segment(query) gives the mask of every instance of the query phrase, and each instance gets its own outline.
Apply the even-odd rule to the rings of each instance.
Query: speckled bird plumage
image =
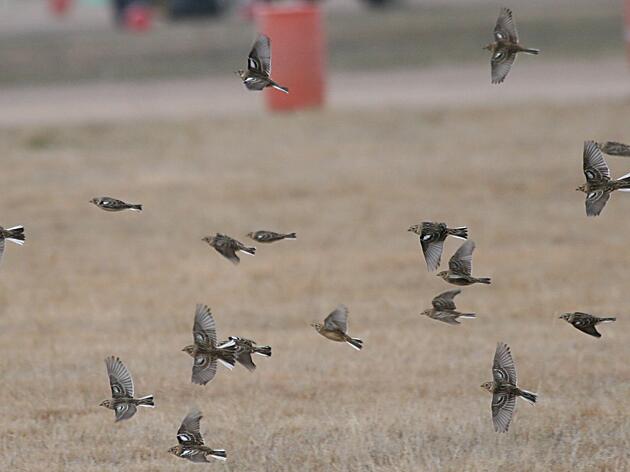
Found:
[[[432,300],[432,308],[426,310],[421,313],[421,315],[427,316],[433,319],[453,325],[460,325],[458,318],[476,318],[476,313],[462,313],[457,311],[454,299],[457,295],[461,293],[461,289],[459,289],[442,292]]]
[[[186,459],[192,462],[201,463],[209,462],[206,457],[212,457],[224,461],[228,458],[225,449],[215,449],[205,446],[203,437],[200,431],[200,422],[203,417],[202,413],[196,409],[192,409],[183,420],[178,430],[177,435],[178,445],[169,448],[168,452],[178,457]]]
[[[105,360],[111,391],[112,398],[101,402],[101,406],[115,411],[115,422],[129,419],[135,415],[138,406],[149,407],[155,407],[154,402],[153,395],[149,395],[141,398],[134,398],[134,384],[130,372],[118,357],[111,356],[105,359]]]
[[[617,317],[599,317],[591,315],[587,313],[579,312],[574,312],[572,313],[566,313],[558,317],[566,321],[577,329],[593,337],[600,338],[601,334],[597,331],[596,326],[601,323],[615,322]]]
[[[443,250],[444,242],[449,235],[463,239],[468,239],[467,227],[449,228],[445,223],[433,222],[422,222],[422,223],[410,226],[407,230],[418,235],[427,266],[428,271],[434,271],[439,267]]]

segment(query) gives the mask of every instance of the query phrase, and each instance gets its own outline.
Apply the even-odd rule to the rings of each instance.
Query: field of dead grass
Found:
[[[584,138],[629,140],[627,124],[630,103],[594,103],[580,106],[526,106],[445,112],[400,111],[316,112],[295,115],[38,128],[0,129],[2,148],[0,225],[26,225],[27,245],[7,247],[0,271],[0,469],[20,471],[182,471],[200,467],[166,454],[186,410],[195,405],[205,412],[202,428],[208,445],[228,449],[229,462],[206,465],[207,469],[237,471],[621,471],[630,467],[630,379],[627,292],[630,281],[630,198],[614,194],[601,218],[587,219],[577,185],[582,182],[581,149]],[[456,328],[418,316],[436,294],[451,287],[426,271],[417,240],[406,227],[424,219],[468,226],[476,245],[474,273],[493,277],[493,285],[466,288],[457,300],[460,308],[479,315]],[[213,309],[220,338],[238,334],[273,346],[273,358],[259,360],[257,372],[222,370],[206,388],[190,384],[190,358],[179,350],[189,342],[195,303],[206,303]],[[520,402],[509,434],[493,433],[489,396],[478,387],[488,378],[496,341],[511,345],[522,386],[541,393],[535,408]],[[114,425],[112,413],[96,405],[109,394],[103,359],[118,354],[133,373],[138,395],[155,394],[157,409],[141,411],[130,421]],[[200,240],[216,230],[238,237],[259,228],[298,232],[298,241],[258,247],[258,254],[233,267]],[[350,333],[366,342],[362,352],[323,339],[307,324],[322,318],[340,302],[350,307]],[[619,316],[617,323],[602,327],[603,339],[590,338],[556,318],[573,309]],[[87,203],[94,195],[109,195],[144,204],[144,213],[107,214]],[[614,176],[630,169],[630,159],[609,158]],[[447,242],[444,260],[457,248],[457,241]]]

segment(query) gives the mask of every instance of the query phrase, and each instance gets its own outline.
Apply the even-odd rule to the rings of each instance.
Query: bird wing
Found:
[[[258,37],[251,50],[248,57],[248,69],[253,72],[267,76],[271,75],[271,49],[270,40],[268,36],[261,34]]]
[[[511,69],[516,57],[515,53],[511,52],[506,48],[500,48],[495,50],[491,60],[491,82],[494,84],[498,84],[504,81]]]
[[[610,197],[610,193],[600,189],[601,190],[590,191],[586,196],[585,201],[585,205],[587,216],[597,216],[601,213]]]
[[[329,330],[333,330],[337,329],[345,333],[347,329],[348,308],[344,305],[339,305],[335,310],[328,315],[324,322],[325,329]]]
[[[206,305],[197,304],[195,314],[193,330],[193,339],[195,344],[202,347],[209,347],[207,346],[216,347],[216,333],[215,322],[210,310]]]
[[[433,318],[440,321],[453,325],[457,325],[461,324],[457,319],[458,315],[450,312],[437,311],[432,317]]]
[[[587,314],[575,313],[574,318],[572,325],[579,330],[585,333],[598,338],[602,335],[597,331],[594,318]]]
[[[466,240],[450,259],[449,262],[449,268],[453,273],[458,274],[471,275],[472,267],[472,255],[475,248],[475,243],[471,240]]]
[[[203,445],[204,443],[203,438],[200,432],[200,421],[204,415],[198,410],[194,409],[189,412],[183,420],[178,430],[177,435],[178,442],[182,445],[186,446],[199,445]]]
[[[507,432],[513,415],[516,401],[516,397],[507,393],[500,392],[493,394],[491,408],[494,427],[496,432]]]
[[[443,251],[444,241],[423,241],[421,236],[420,238],[420,242],[424,255],[428,270],[432,271],[436,270],[439,265],[441,260],[441,256]]]
[[[492,369],[494,381],[498,383],[508,383],[513,386],[517,386],[517,376],[514,362],[511,355],[510,348],[504,343],[499,342],[496,349]]]
[[[246,368],[250,371],[254,371],[256,368],[256,366],[252,359],[250,350],[243,350],[237,354],[237,361]]]
[[[509,8],[502,8],[494,29],[494,36],[496,41],[509,41],[514,43],[518,43],[518,34],[512,12]]]
[[[240,263],[240,258],[236,255],[236,251],[238,247],[235,241],[231,238],[221,235],[219,235],[215,238],[213,246],[215,250],[232,262],[232,263],[236,265]]]
[[[135,405],[128,403],[119,403],[114,407],[115,415],[115,420],[116,422],[128,419],[135,415],[137,408]]]
[[[456,306],[454,302],[454,297],[461,293],[461,289],[456,289],[441,293],[435,297],[432,301],[433,307],[437,310],[455,310]]]
[[[134,394],[134,384],[130,373],[124,364],[120,360],[119,358],[111,356],[105,359],[112,395],[113,399],[122,398],[133,398]]]
[[[5,237],[1,236],[0,237],[0,261],[1,261],[3,254],[5,246]]]
[[[208,353],[197,353],[193,360],[192,374],[191,381],[195,384],[204,385],[211,381],[215,377],[217,369],[217,359]]]
[[[602,152],[594,141],[584,141],[583,160],[583,171],[586,179],[588,183],[605,182],[610,180],[610,171]]]

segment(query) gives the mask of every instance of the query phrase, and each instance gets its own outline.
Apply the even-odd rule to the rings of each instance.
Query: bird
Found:
[[[134,398],[134,384],[130,372],[118,357],[110,356],[105,359],[106,366],[111,390],[112,398],[101,402],[99,405],[115,411],[115,422],[128,419],[135,415],[138,406],[153,408],[155,406],[153,394],[139,398]]]
[[[256,342],[252,340],[231,335],[225,343],[232,341],[236,343],[236,360],[242,365],[250,371],[253,371],[257,368],[252,359],[252,354],[257,354],[266,357],[271,357],[272,351],[271,346],[257,346]]]
[[[600,323],[615,322],[617,318],[613,317],[599,317],[581,312],[575,312],[571,313],[565,313],[558,318],[565,320],[579,330],[596,338],[600,338],[601,334],[596,330],[596,325]]]
[[[260,33],[248,56],[248,63],[247,70],[238,70],[237,73],[242,80],[247,89],[258,91],[268,87],[272,87],[280,91],[289,94],[289,88],[280,85],[271,79],[271,42],[269,37]]]
[[[224,461],[228,458],[225,450],[221,449],[213,449],[204,445],[204,441],[200,431],[200,421],[203,417],[202,413],[197,409],[193,409],[184,418],[178,430],[177,435],[178,445],[169,448],[168,452],[178,457],[187,459],[193,462],[208,462],[207,456]]]
[[[205,385],[215,377],[217,368],[217,361],[226,367],[231,370],[236,364],[236,343],[232,340],[217,345],[215,322],[210,310],[206,305],[201,304],[197,304],[195,314],[193,328],[193,338],[194,344],[184,347],[182,351],[188,353],[193,359],[192,375],[191,380],[193,384]]]
[[[233,263],[233,264],[238,265],[240,261],[237,252],[242,252],[246,254],[254,256],[256,251],[256,247],[248,247],[239,241],[221,233],[216,233],[216,236],[207,236],[201,239],[206,242],[218,252]]]
[[[516,403],[516,398],[520,397],[532,404],[536,404],[538,394],[521,389],[517,385],[517,376],[514,362],[511,355],[510,349],[505,343],[499,342],[495,352],[492,370],[493,377],[493,381],[482,383],[481,388],[493,394],[491,408],[494,427],[496,432],[507,432],[512,418]]]
[[[488,44],[483,48],[492,52],[491,63],[491,80],[492,84],[499,84],[503,82],[509,73],[518,53],[523,52],[528,54],[537,55],[541,52],[539,49],[528,48],[521,46],[513,17],[512,11],[507,8],[502,8],[496,23],[493,34],[494,41]]]
[[[441,293],[435,297],[432,301],[433,308],[425,310],[420,314],[453,325],[460,325],[458,318],[476,318],[476,313],[461,313],[457,311],[454,301],[455,296],[461,293],[461,289],[457,289]]]
[[[134,211],[142,211],[142,204],[130,204],[120,200],[113,198],[104,196],[102,197],[96,197],[91,199],[90,202],[97,206],[99,208],[106,211],[115,212],[122,211],[128,209]]]
[[[616,190],[628,192],[630,189],[630,173],[624,175],[616,180],[611,179],[609,168],[599,147],[594,141],[585,141],[583,153],[583,171],[587,182],[575,189],[586,194],[585,205],[587,216],[598,216],[604,208],[612,192]]]
[[[350,337],[347,333],[348,308],[344,305],[339,305],[336,309],[327,316],[323,325],[315,321],[311,323],[311,326],[315,328],[319,334],[331,340],[338,342],[346,342],[355,349],[361,350],[363,346],[363,341],[360,339]]]
[[[603,143],[597,143],[597,145],[602,152],[609,155],[618,156],[630,157],[630,145],[612,141],[608,141]]]
[[[475,243],[471,240],[466,240],[449,260],[449,270],[438,272],[437,276],[454,285],[465,286],[476,283],[491,284],[491,279],[486,277],[480,278],[476,278],[471,275],[472,267],[472,254],[475,248]]]
[[[0,262],[4,253],[5,243],[5,239],[19,245],[23,245],[25,240],[24,230],[24,226],[17,226],[5,229],[0,226]]]
[[[285,239],[289,240],[293,240],[297,239],[296,233],[279,233],[271,231],[263,230],[258,230],[260,231],[251,232],[247,234],[248,237],[258,242],[263,243],[269,243]]]
[[[440,264],[444,242],[449,235],[463,239],[468,239],[468,231],[466,227],[448,228],[445,223],[429,222],[422,222],[422,223],[410,226],[407,231],[417,234],[421,245],[427,266],[428,271],[433,271],[437,269]]]

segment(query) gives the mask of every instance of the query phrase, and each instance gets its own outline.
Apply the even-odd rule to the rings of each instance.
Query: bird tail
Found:
[[[474,313],[462,313],[460,316],[460,318],[468,318],[473,319],[471,318],[475,318],[478,316]]]
[[[226,461],[227,459],[227,454],[225,450],[221,449],[210,449],[209,453],[207,454],[214,458],[222,461]]]
[[[254,353],[260,355],[264,357],[271,357],[272,353],[272,351],[271,346],[258,346],[254,348]]]
[[[447,233],[455,237],[463,239],[467,239],[468,237],[468,231],[467,227],[459,227],[457,228],[447,228]]]
[[[142,204],[130,204],[129,207],[130,210],[135,211],[142,211]]]
[[[476,278],[477,282],[484,284],[491,284],[491,278],[484,277],[482,278]]]
[[[23,245],[25,240],[24,230],[24,226],[18,226],[10,228],[6,229],[6,234],[5,238],[19,245]]]
[[[613,155],[620,156],[630,157],[630,146],[622,143],[616,142],[608,141],[599,145],[600,149],[605,153],[609,155]]]
[[[254,247],[248,247],[244,246],[239,249],[239,250],[246,254],[254,256],[256,251],[256,248]]]
[[[231,340],[222,344],[217,347],[217,358],[220,363],[230,370],[234,368],[236,364],[237,358],[236,352],[237,348],[235,341]]]
[[[137,399],[138,401],[137,405],[140,406],[152,408],[155,407],[153,395],[147,395],[149,396],[142,397]]]
[[[274,82],[271,82],[270,86],[278,90],[287,94],[289,93],[289,89]]]
[[[283,237],[286,239],[294,240],[298,238],[297,237],[295,232],[287,234]]]
[[[524,390],[520,390],[521,396],[524,400],[528,401],[532,405],[536,403],[538,394]]]
[[[604,317],[599,319],[599,322],[604,322],[602,323],[609,322],[614,322],[616,321],[616,317]]]
[[[522,48],[521,51],[528,54],[537,55],[541,52],[540,51],[539,49],[531,48]]]
[[[347,336],[345,341],[356,350],[361,350],[363,346],[363,341],[360,339],[356,338],[352,338],[348,336]]]

